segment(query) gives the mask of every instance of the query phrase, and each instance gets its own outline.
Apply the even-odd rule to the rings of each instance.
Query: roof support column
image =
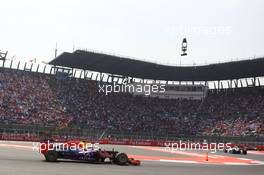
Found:
[[[30,72],[32,72],[33,64],[32,62],[30,69]]]
[[[214,89],[216,89],[217,91],[216,83],[214,80]]]
[[[107,83],[109,83],[109,81],[110,75],[108,73],[107,79]]]
[[[93,71],[90,77],[90,80],[92,80],[93,75]]]
[[[238,79],[236,79],[234,83],[235,84],[235,88],[238,88]]]
[[[86,80],[87,79],[88,71],[84,70],[84,79]]]
[[[102,76],[100,80],[102,83],[103,81],[103,79],[105,74],[102,74]]]
[[[43,73],[45,73],[46,67],[46,66],[45,64],[43,71]]]
[[[102,82],[103,76],[102,78],[102,73],[100,71],[100,83]]]
[[[39,70],[39,65],[40,67],[39,63],[36,70],[37,73]]]
[[[20,62],[20,60],[18,63],[17,70],[19,70]]]
[[[11,60],[10,69],[12,68],[13,60]],[[25,62],[25,64],[26,64],[26,63]]]
[[[53,67],[51,67],[49,73],[50,74],[52,74],[52,71]],[[25,70],[26,65],[24,68]]]
[[[248,80],[246,78],[246,85],[248,88]]]
[[[252,79],[251,80],[253,88],[255,86],[255,82],[254,78]]]
[[[3,60],[2,65],[3,68],[5,64],[5,60]]]
[[[76,75],[76,70],[74,70],[73,77],[77,76]]]
[[[227,80],[228,88],[230,88],[230,80]]]
[[[257,78],[259,86],[261,86],[260,80],[261,79]]]
[[[243,84],[241,79],[240,81],[240,84],[243,89]]]
[[[82,76],[83,71],[82,69],[79,77],[80,79]]]

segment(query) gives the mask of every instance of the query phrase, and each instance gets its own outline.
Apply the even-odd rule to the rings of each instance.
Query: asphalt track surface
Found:
[[[44,157],[36,151],[32,151],[32,143],[14,142],[0,142],[0,175],[91,175],[151,175],[264,175],[264,153],[261,154],[253,152],[246,155],[233,155],[220,152],[213,154],[209,154],[209,161],[207,162],[202,160],[204,153],[197,151],[193,151],[185,153],[175,153],[163,152],[161,148],[154,148],[154,150],[150,147],[113,146],[115,145],[102,146],[103,148],[110,149],[114,148],[119,151],[129,153],[127,154],[139,157],[142,161],[142,166],[121,166],[110,164],[92,164],[70,161],[60,161],[53,163],[51,163],[44,161]],[[234,163],[226,164],[222,162],[216,163],[213,161],[219,158],[212,158],[217,156],[225,158],[222,160],[235,160],[246,161],[251,160],[259,164]],[[167,159],[164,161],[160,161],[160,159]],[[179,161],[177,160],[187,160],[185,161]],[[191,156],[193,154],[196,156]]]

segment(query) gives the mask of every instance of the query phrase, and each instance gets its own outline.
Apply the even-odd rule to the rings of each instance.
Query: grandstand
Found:
[[[194,67],[182,67],[162,65],[109,55],[78,50],[73,53],[64,53],[53,60],[41,70],[41,65],[33,64],[9,63],[4,60],[0,72],[0,137],[22,136],[37,140],[44,135],[48,136],[52,135],[61,138],[77,137],[86,138],[98,138],[103,132],[105,136],[117,138],[152,139],[164,140],[180,138],[189,139],[227,140],[231,138],[240,141],[264,141],[264,94],[262,78],[264,74],[264,58]],[[211,84],[210,89],[201,88],[206,94],[199,99],[193,98],[182,98],[182,94],[178,94],[178,98],[161,98],[157,96],[153,98],[129,93],[113,93],[106,95],[98,92],[98,84],[122,83],[128,77],[132,79],[132,83],[151,84],[163,84],[169,87],[173,87],[184,93],[185,89],[190,89],[190,95],[195,94],[198,88],[189,88],[198,86],[207,87]]]

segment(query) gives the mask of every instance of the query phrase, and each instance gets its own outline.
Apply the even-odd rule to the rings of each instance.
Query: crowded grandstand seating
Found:
[[[217,94],[215,93],[209,94],[204,103],[202,109],[202,115],[207,116],[208,119],[206,120],[207,126],[204,134],[208,135],[231,136],[247,136],[245,135],[254,136],[264,135],[264,89],[257,87],[259,88],[243,88],[235,90],[223,91]]]
[[[161,135],[166,135],[185,136],[190,135],[194,136],[205,135],[210,136],[214,135],[219,136],[264,136],[264,90],[253,88],[215,92],[209,92],[207,97],[203,101],[199,100],[175,99],[163,99],[142,97],[124,93],[114,93],[107,95],[98,92],[97,82],[72,78],[67,80],[58,80],[55,76],[51,75],[6,69],[0,69],[0,124],[14,124],[27,125],[50,126],[57,128],[77,128],[82,129],[86,128],[111,132],[142,133],[153,133]]]

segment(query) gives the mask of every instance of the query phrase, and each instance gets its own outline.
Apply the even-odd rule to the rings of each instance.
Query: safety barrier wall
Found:
[[[234,137],[212,136],[192,136],[168,135],[156,133],[146,133],[116,132],[101,130],[78,129],[70,128],[66,128],[59,130],[54,129],[54,127],[48,127],[28,125],[18,125],[10,124],[8,125],[0,124],[0,136],[3,135],[6,137],[14,137],[17,135],[18,137],[22,136],[26,138],[35,137],[42,139],[47,138],[55,137],[69,139],[82,139],[80,138],[87,139],[85,138],[92,139],[97,139],[108,138],[121,140],[125,139],[136,140],[151,140],[160,141],[158,140],[166,141],[170,140],[171,141],[183,140],[187,141],[198,142],[202,142],[205,140],[209,142],[230,142],[252,144],[264,144],[264,137],[245,136],[241,137]]]
[[[166,140],[155,140],[125,139],[108,139],[106,138],[98,140],[96,138],[82,137],[67,138],[58,136],[53,138],[54,141],[59,142],[65,142],[71,140],[84,140],[89,142],[102,144],[107,145],[107,144],[116,145],[121,145],[142,146],[159,146],[157,147],[171,146],[176,144],[180,147],[187,147],[180,141]],[[22,141],[39,142],[44,141],[39,138],[40,137],[35,136],[19,135],[18,134],[14,135],[6,135],[0,134],[0,140],[9,141]],[[262,143],[253,143],[255,144],[249,143],[239,143],[239,145],[246,146],[250,149],[259,150],[264,151],[264,144]],[[199,142],[194,143],[202,146],[206,143]],[[231,145],[235,145],[235,143],[231,143]],[[214,145],[210,147],[213,149]],[[195,145],[191,146],[195,148]],[[185,144],[188,142],[184,142]]]
[[[198,143],[202,145],[204,145],[202,141],[193,142],[188,140],[183,141],[178,139],[179,140],[161,140],[141,139],[131,139],[125,138],[121,139],[113,138],[103,138],[99,139],[95,137],[81,136],[73,136],[69,137],[61,136],[58,135],[51,138],[41,138],[36,135],[22,134],[11,134],[4,133],[6,134],[0,134],[0,140],[13,141],[22,141],[39,142],[45,140],[52,139],[58,142],[64,142],[70,140],[85,140],[90,142],[94,142],[102,144],[123,145],[145,146],[171,146],[172,144],[176,144],[180,146],[182,146],[181,142],[182,143]],[[263,150],[264,152],[264,142],[234,142],[231,140],[228,142],[215,142],[207,141],[207,143],[230,143],[235,144],[246,145],[248,148],[258,150]]]

